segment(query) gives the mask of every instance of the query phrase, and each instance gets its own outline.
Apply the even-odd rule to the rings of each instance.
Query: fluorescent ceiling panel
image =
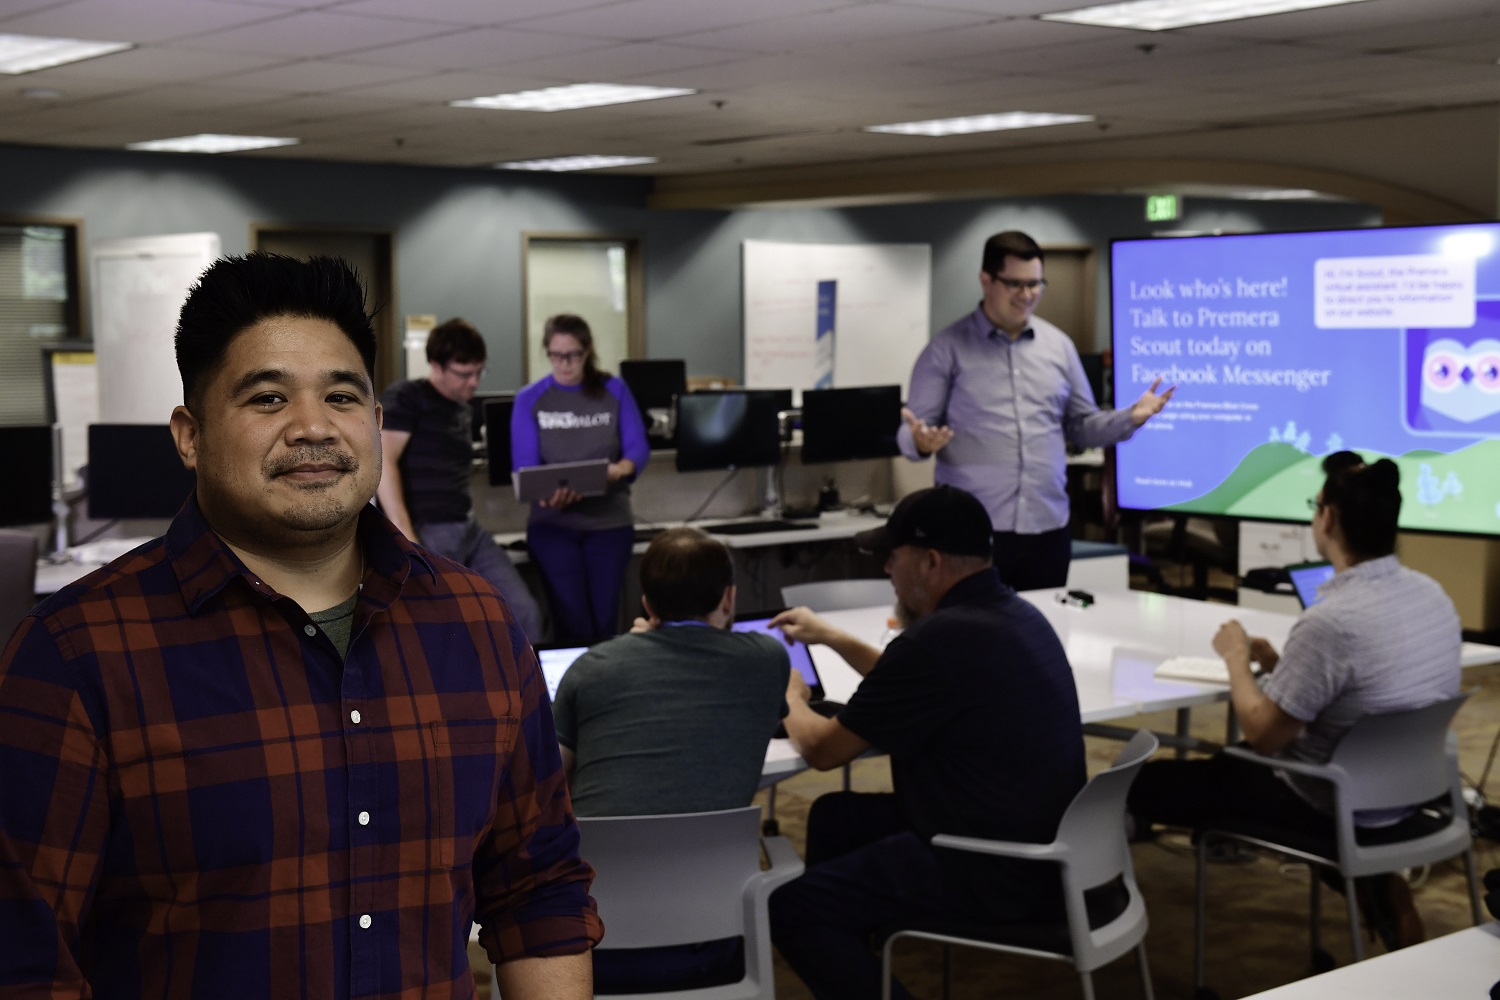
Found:
[[[1363,2],[1367,0],[1131,0],[1131,2],[1107,4],[1068,11],[1039,15],[1042,20],[1148,31],[1159,31],[1204,24],[1247,19],[1276,14]]]
[[[658,162],[656,157],[595,155],[579,155],[574,156],[496,163],[496,167],[501,169],[560,172],[601,169],[615,167],[641,165]]]
[[[695,94],[694,89],[596,83],[583,83],[514,93],[450,101],[450,106],[502,110],[551,112],[646,101]]]
[[[1093,121],[1095,117],[1088,115],[1018,112],[1002,113],[899,123],[865,127],[863,131],[892,134],[932,136],[944,136],[1040,127]]]
[[[126,149],[138,151],[204,153],[234,152],[299,144],[300,140],[295,138],[203,133],[195,135],[144,141],[127,144]]]
[[[16,75],[67,64],[134,48],[133,43],[83,40],[0,33],[0,73]]]

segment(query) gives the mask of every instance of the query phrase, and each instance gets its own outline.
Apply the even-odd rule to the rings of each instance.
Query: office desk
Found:
[[[1246,1000],[1373,1000],[1420,997],[1484,999],[1500,977],[1500,922],[1494,922],[1449,934],[1402,950],[1378,956],[1254,995]]]
[[[1251,635],[1265,637],[1280,650],[1297,616],[1138,591],[1099,592],[1093,605],[1084,609],[1058,602],[1062,589],[1023,592],[1021,596],[1042,611],[1063,642],[1074,675],[1082,721],[1098,735],[1125,735],[1127,731],[1101,724],[1168,709],[1177,712],[1176,734],[1163,736],[1164,745],[1213,749],[1188,738],[1191,708],[1229,700],[1229,686],[1155,678],[1153,669],[1163,660],[1176,655],[1213,656],[1212,638],[1224,620],[1238,619]],[[828,647],[816,646],[811,651],[828,699],[846,703],[862,678]],[[842,629],[876,646],[887,628],[890,608],[878,607],[825,613],[822,617]],[[768,748],[762,785],[789,777],[806,767],[784,739]],[[1460,650],[1463,667],[1500,662],[1500,647],[1465,642]]]

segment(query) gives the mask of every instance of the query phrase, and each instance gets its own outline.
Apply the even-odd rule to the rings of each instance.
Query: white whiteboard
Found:
[[[830,245],[746,240],[743,247],[744,339],[745,350],[744,383],[747,387],[813,388],[818,376],[818,312],[820,283],[834,282],[833,386],[900,384],[905,392],[915,359],[928,341],[931,291],[931,248],[925,244]]]
[[[179,311],[190,287],[221,252],[217,233],[191,233],[100,241],[91,247],[93,330],[99,377],[99,420],[104,423],[165,424],[183,397],[173,344]]]

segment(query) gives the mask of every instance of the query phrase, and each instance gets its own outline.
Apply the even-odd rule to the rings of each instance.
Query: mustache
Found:
[[[301,466],[312,464],[329,465],[342,472],[353,472],[359,467],[358,461],[351,455],[331,447],[311,447],[297,450],[268,463],[265,470],[271,478],[289,473]]]

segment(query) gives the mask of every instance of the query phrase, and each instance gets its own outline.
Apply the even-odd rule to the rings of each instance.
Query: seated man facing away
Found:
[[[1085,780],[1084,749],[1074,680],[1058,637],[1041,613],[1002,582],[992,564],[990,518],[977,498],[955,487],[942,486],[913,493],[898,504],[885,526],[857,535],[859,547],[884,554],[906,628],[882,653],[800,607],[773,619],[789,637],[831,646],[865,677],[847,705],[831,720],[811,711],[800,675],[791,674],[785,727],[795,746],[815,769],[837,768],[874,746],[890,754],[894,794],[829,793],[816,800],[807,818],[807,873],[778,890],[771,899],[771,931],[778,950],[819,999],[880,997],[879,963],[870,946],[873,931],[905,921],[945,917],[1005,922],[1062,918],[1061,886],[1055,866],[949,852],[929,846],[935,833],[1044,843],[1052,840],[1062,814]],[[910,996],[897,983],[894,996]]]
[[[1224,623],[1213,644],[1228,665],[1232,704],[1248,743],[1260,753],[1315,763],[1327,762],[1342,735],[1363,715],[1415,709],[1457,694],[1459,689],[1461,629],[1453,603],[1433,579],[1401,566],[1394,553],[1401,500],[1398,467],[1387,458],[1367,466],[1356,452],[1330,454],[1323,463],[1326,480],[1314,503],[1312,531],[1318,553],[1333,564],[1336,575],[1321,588],[1321,601],[1305,611],[1288,636],[1284,655],[1278,655],[1265,639],[1249,637],[1237,620]],[[1332,793],[1327,783],[1288,774],[1222,754],[1207,760],[1152,762],[1143,769],[1130,794],[1129,807],[1139,829],[1149,822],[1195,827],[1254,818],[1316,833],[1331,832]],[[1405,882],[1392,875],[1358,880],[1361,900],[1388,948],[1419,942],[1424,934]],[[1363,817],[1362,825],[1379,826],[1399,821],[1404,814]],[[1269,675],[1259,686],[1249,670],[1253,660]]]
[[[652,815],[710,811],[747,806],[758,786],[767,746],[783,715],[790,665],[786,649],[766,635],[732,632],[736,589],[728,546],[696,528],[670,529],[654,539],[641,559],[640,578],[645,614],[632,633],[599,644],[578,658],[563,677],[552,710],[578,816]],[[734,939],[681,949],[638,949],[629,953],[605,951],[595,953],[596,990],[605,993],[682,988],[737,980],[742,974],[741,941]]]

